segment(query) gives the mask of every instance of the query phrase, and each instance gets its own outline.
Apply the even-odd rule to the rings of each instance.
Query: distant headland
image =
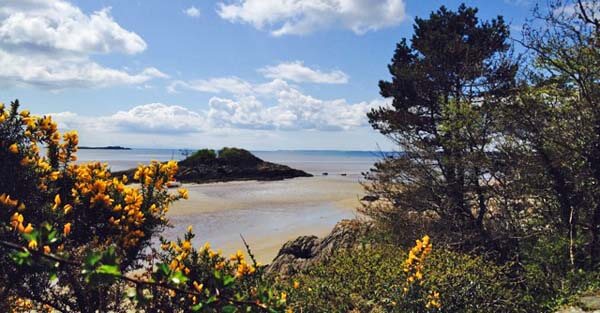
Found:
[[[110,146],[96,147],[80,146],[79,149],[82,150],[131,150],[131,148],[124,147],[120,146]]]

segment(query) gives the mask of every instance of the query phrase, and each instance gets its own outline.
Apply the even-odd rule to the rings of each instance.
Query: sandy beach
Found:
[[[187,226],[192,225],[197,235],[194,244],[199,245],[209,242],[216,249],[222,249],[223,253],[230,254],[244,247],[239,235],[242,234],[250,245],[253,252],[261,263],[269,263],[276,255],[281,246],[287,241],[303,235],[325,236],[340,219],[355,217],[356,208],[363,193],[357,177],[327,176],[314,177],[264,182],[250,181],[206,184],[186,184],[185,188],[189,189],[189,199],[180,201],[174,204],[169,213],[169,217],[174,227],[166,231],[166,237],[173,238],[184,231]]]

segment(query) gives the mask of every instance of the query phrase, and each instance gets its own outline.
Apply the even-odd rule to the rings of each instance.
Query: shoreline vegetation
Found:
[[[228,256],[208,243],[197,245],[193,226],[178,230],[174,238],[164,238],[165,231],[173,225],[168,214],[176,202],[189,199],[190,191],[182,187],[175,192],[166,188],[168,181],[199,182],[247,179],[275,180],[311,176],[306,172],[263,161],[243,149],[200,150],[182,161],[155,162],[124,172],[111,172],[106,163],[76,163],[79,140],[76,130],[61,134],[51,116],[34,116],[15,101],[8,107],[0,106],[0,312],[129,312],[280,313],[303,312],[378,313],[516,313],[591,312],[600,310],[600,27],[598,8],[593,2],[580,0],[551,0],[545,11],[536,6],[532,13],[533,22],[522,29],[523,40],[515,42],[502,16],[481,21],[477,9],[463,4],[454,11],[443,6],[426,17],[415,17],[413,37],[399,40],[388,68],[391,78],[379,82],[380,95],[391,100],[388,104],[373,109],[366,115],[371,126],[396,144],[404,153],[382,157],[364,177],[364,196],[353,220],[340,222],[326,237],[302,236],[283,245],[270,266],[259,263],[250,243],[237,231],[243,222],[266,228],[267,222],[257,218],[240,218],[217,230],[238,235],[245,248]],[[513,55],[516,42],[527,49],[524,56]],[[214,193],[213,199],[226,199],[223,193]],[[324,186],[323,193],[336,192]]]
[[[174,178],[181,183],[195,183],[199,184],[220,182],[241,181],[253,180],[260,181],[270,181],[287,179],[299,177],[312,177],[313,175],[297,169],[294,169],[288,166],[265,161],[255,156],[247,150],[236,148],[226,148],[217,151],[209,149],[203,149],[197,151],[183,160],[177,162],[179,167],[179,171]],[[118,171],[113,174],[118,177],[125,175],[132,182],[137,169],[129,169],[131,170]]]

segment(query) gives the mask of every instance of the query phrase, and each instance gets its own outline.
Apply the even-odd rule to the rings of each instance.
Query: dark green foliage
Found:
[[[461,241],[466,249],[481,247],[502,250],[498,242],[490,240],[494,236],[486,222],[490,210],[489,206],[492,190],[490,175],[495,172],[493,156],[488,153],[494,146],[493,140],[495,133],[494,115],[498,105],[511,96],[515,83],[516,65],[507,55],[509,34],[508,27],[501,17],[488,21],[479,21],[476,9],[461,5],[455,13],[442,6],[427,19],[415,18],[414,34],[409,43],[404,38],[397,46],[392,62],[388,67],[392,80],[379,82],[381,96],[392,99],[392,105],[373,110],[368,115],[371,125],[396,143],[404,154],[384,159],[367,178],[374,183],[367,185],[369,193],[391,200],[395,210],[367,208],[364,212],[401,233],[405,227],[399,219],[411,212],[422,213],[429,211],[439,218],[432,231],[438,230],[452,242]]]
[[[302,274],[291,277],[285,282],[280,284],[289,292],[290,305],[297,311],[306,312],[423,312],[424,308],[418,305],[420,300],[404,294],[403,289],[407,278],[402,265],[407,255],[406,250],[390,246],[378,246],[341,252],[324,264],[315,267]],[[507,266],[497,266],[483,258],[435,249],[426,263],[422,288],[439,291],[442,304],[441,312],[543,312],[529,301],[524,291],[511,276]],[[300,284],[297,289],[293,289],[293,280]]]
[[[189,166],[200,164],[215,164],[217,157],[215,150],[209,149],[202,149],[195,152],[184,160],[180,161],[180,165]]]
[[[225,147],[218,151],[218,158],[224,162],[228,164],[239,165],[252,165],[260,163],[262,160],[258,158],[248,151],[243,149],[232,147]]]

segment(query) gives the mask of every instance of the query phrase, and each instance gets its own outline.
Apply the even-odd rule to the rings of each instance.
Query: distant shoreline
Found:
[[[82,146],[78,148],[81,150],[133,150],[130,148],[118,146],[113,146],[95,147],[90,147]]]

